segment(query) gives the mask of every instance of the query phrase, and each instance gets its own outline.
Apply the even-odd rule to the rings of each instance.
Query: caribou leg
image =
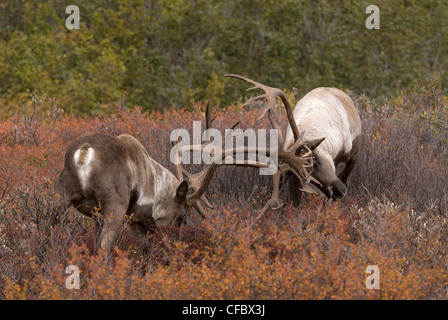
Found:
[[[342,172],[338,177],[347,187],[347,179],[354,167],[357,161],[357,157],[358,151],[361,141],[360,137],[359,136],[353,141],[352,145],[352,149],[350,153],[350,157],[348,161],[345,166],[344,170]]]

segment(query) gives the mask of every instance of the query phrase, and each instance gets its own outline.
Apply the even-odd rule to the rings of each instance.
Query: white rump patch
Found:
[[[94,158],[94,149],[92,148],[88,148],[87,150],[83,149],[79,149],[75,152],[74,157],[74,162],[78,169],[78,173],[82,189],[84,192],[86,191],[88,178],[91,172],[91,163]]]

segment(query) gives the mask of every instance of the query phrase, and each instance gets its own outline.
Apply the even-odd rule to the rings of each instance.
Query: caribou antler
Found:
[[[265,110],[258,120],[263,119],[267,114],[274,129],[277,129],[279,134],[279,159],[288,164],[289,166],[278,167],[284,171],[290,171],[296,175],[301,181],[310,179],[311,173],[308,169],[312,169],[313,165],[312,160],[312,153],[309,149],[304,153],[300,155],[297,153],[298,148],[302,146],[304,132],[300,133],[294,119],[291,106],[285,94],[282,90],[265,85],[239,75],[231,74],[226,74],[225,77],[234,77],[245,81],[254,85],[255,86],[246,90],[252,90],[259,89],[264,91],[265,93],[251,98],[244,103],[243,106],[249,104],[258,99],[267,99],[267,106]],[[288,120],[294,136],[295,143],[290,148],[285,148],[285,142],[281,127],[278,121],[278,116],[276,98],[280,97],[285,107]]]
[[[264,94],[253,97],[246,101],[243,106],[251,103],[262,98],[267,100],[267,106],[259,120],[263,118],[267,115],[273,128],[278,130],[279,142],[278,159],[286,163],[278,166],[278,172],[273,177],[274,181],[274,189],[271,197],[262,210],[263,213],[269,206],[275,203],[278,207],[280,206],[279,191],[279,187],[280,177],[282,173],[289,172],[293,174],[301,181],[302,185],[312,180],[317,183],[321,184],[311,176],[313,168],[312,151],[305,145],[303,145],[303,138],[304,132],[300,133],[295,122],[291,106],[285,94],[282,90],[265,85],[239,75],[233,74],[226,74],[225,77],[233,77],[255,85],[247,90],[254,90],[259,89],[264,91]],[[294,136],[295,143],[290,148],[285,148],[285,142],[281,127],[278,121],[277,102],[275,102],[279,96],[285,107],[288,120]],[[302,153],[298,155],[298,150],[302,145]]]
[[[181,160],[184,152],[198,151],[202,152],[206,146],[210,144],[210,140],[200,145],[187,145],[180,147],[176,156],[176,170],[177,178],[182,181],[184,175],[189,179],[189,186],[193,191],[192,195],[187,196],[187,205],[196,209],[202,218],[206,218],[206,213],[201,203],[201,200],[208,208],[213,208],[213,207],[204,195],[204,194],[207,189],[212,177],[218,166],[225,165],[250,166],[252,167],[265,168],[269,167],[269,164],[263,163],[258,161],[250,160],[236,161],[231,155],[244,153],[245,154],[255,153],[261,151],[269,153],[269,150],[265,149],[244,147],[242,148],[235,148],[225,149],[225,141],[231,137],[231,131],[229,131],[222,142],[221,148],[214,154],[214,159],[213,163],[203,170],[197,173],[190,173],[184,168]],[[212,123],[215,117],[212,118],[209,103],[207,103],[206,112],[206,129],[210,129],[212,127]],[[234,129],[239,123],[239,121],[231,127]]]

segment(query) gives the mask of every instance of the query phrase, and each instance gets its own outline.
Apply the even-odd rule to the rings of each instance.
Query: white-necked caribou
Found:
[[[294,112],[284,92],[279,89],[270,87],[238,75],[229,74],[224,76],[238,78],[254,85],[251,89],[262,89],[264,93],[248,100],[244,105],[248,105],[254,101],[263,98],[267,99],[267,106],[260,119],[267,115],[273,127],[282,132],[279,122],[276,99],[280,97],[285,107],[289,124],[286,131],[286,135],[279,134],[279,147],[294,153],[298,158],[305,159],[311,155],[311,166],[297,175],[291,167],[280,164],[279,169],[273,178],[274,188],[271,198],[262,210],[266,210],[270,205],[280,206],[279,191],[280,179],[283,174],[284,181],[288,180],[290,188],[290,197],[296,207],[300,203],[301,191],[317,193],[327,198],[337,199],[343,197],[346,193],[347,179],[356,162],[361,136],[361,120],[352,99],[345,93],[339,89],[322,87],[314,89],[305,95],[296,105]]]

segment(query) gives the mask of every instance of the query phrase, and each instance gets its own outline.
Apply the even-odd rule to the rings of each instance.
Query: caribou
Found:
[[[197,173],[191,173],[184,168],[181,159],[184,152],[204,151],[212,142],[208,141],[200,145],[184,145],[179,148],[175,160],[176,175],[151,158],[143,145],[135,138],[127,134],[116,137],[101,133],[90,133],[79,136],[69,144],[59,176],[53,189],[58,196],[49,226],[54,227],[69,207],[73,206],[81,213],[95,220],[95,253],[101,248],[106,254],[110,254],[125,222],[128,221],[132,230],[145,234],[164,226],[180,226],[184,223],[191,224],[189,217],[189,208],[194,208],[202,218],[206,218],[206,212],[202,204],[209,208],[214,208],[204,195],[215,171],[220,166],[230,164],[263,168],[270,167],[265,163],[254,160],[236,161],[228,158],[235,154],[257,152],[259,148],[235,148],[225,149],[225,142],[229,137],[223,140],[221,148],[213,148],[214,162]],[[286,164],[298,171],[308,162],[287,152],[281,152],[280,157]],[[207,103],[206,114],[206,129],[211,128],[213,119]],[[270,148],[264,151],[269,157]]]
[[[70,143],[66,152],[61,172],[55,184],[54,192],[60,196],[50,221],[52,228],[56,225],[63,213],[71,206],[75,207],[81,213],[95,220],[95,253],[101,248],[107,253],[111,252],[127,216],[131,218],[131,228],[142,233],[153,230],[157,226],[179,224],[181,216],[177,214],[179,208],[187,199],[188,185],[186,181],[179,181],[173,174],[150,157],[146,149],[132,136],[125,134],[115,137],[101,133],[89,133],[81,136]]]
[[[277,103],[277,97],[281,99],[284,105],[289,124],[286,130],[286,135],[279,134],[279,147],[294,153],[297,157],[303,160],[311,156],[309,164],[303,163],[301,171],[297,172],[290,166],[279,164],[277,172],[273,176],[274,189],[271,198],[266,204],[262,211],[272,206],[275,210],[281,206],[279,195],[280,179],[289,183],[290,198],[296,208],[300,203],[302,192],[316,193],[326,198],[338,199],[344,197],[347,191],[347,179],[356,163],[361,136],[361,120],[352,99],[344,92],[335,88],[321,87],[314,89],[305,95],[296,105],[293,111],[289,102],[284,92],[277,88],[273,88],[236,74],[227,74],[226,77],[233,77],[255,85],[247,90],[261,89],[265,92],[246,101],[244,105],[250,104],[256,100],[267,99],[267,105],[259,120],[267,115],[273,127],[281,132]]]
[[[101,249],[110,254],[125,222],[129,221],[131,228],[142,234],[170,225],[179,227],[184,223],[191,224],[189,216],[190,208],[194,208],[203,219],[207,216],[204,206],[214,208],[204,195],[216,169],[222,165],[232,165],[268,168],[270,164],[257,160],[234,160],[231,155],[256,153],[271,156],[271,148],[247,147],[224,148],[227,135],[220,148],[209,148],[210,141],[197,145],[184,145],[177,149],[174,174],[150,157],[148,152],[138,140],[127,134],[115,137],[101,133],[88,133],[77,138],[69,144],[59,176],[55,184],[55,194],[59,195],[50,223],[54,227],[64,212],[71,206],[95,221],[95,251]],[[238,75],[230,74],[225,76],[238,78],[254,85],[253,89],[262,89],[264,93],[248,100],[245,105],[262,98],[267,99],[267,106],[260,118],[268,116],[272,126],[278,131],[277,170],[273,176],[274,189],[262,212],[270,207],[277,208],[281,206],[279,196],[280,180],[289,181],[291,199],[296,207],[300,202],[301,192],[315,192],[327,198],[339,198],[345,196],[347,179],[356,162],[361,132],[361,122],[353,102],[347,94],[335,88],[318,88],[313,90],[297,103],[294,113],[284,92]],[[213,150],[215,161],[194,175],[184,168],[181,160],[184,152]],[[285,107],[289,125],[284,135],[280,124],[277,103],[278,96],[282,101]],[[207,103],[206,114],[206,129],[211,128],[213,119]]]

